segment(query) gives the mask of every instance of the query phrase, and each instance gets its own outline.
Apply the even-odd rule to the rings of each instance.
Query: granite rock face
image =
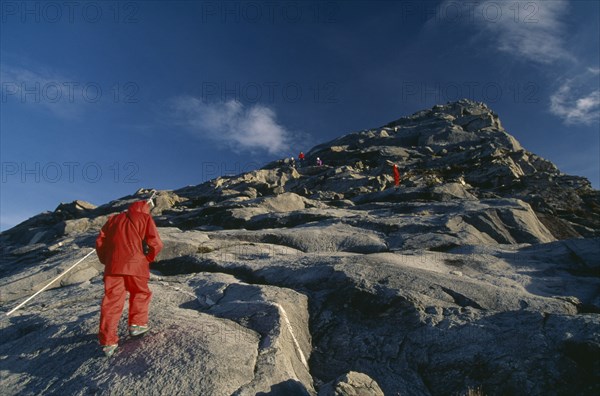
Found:
[[[350,372],[339,377],[335,380],[323,386],[319,392],[319,396],[383,396],[384,394],[376,382],[365,374],[353,372]]]
[[[152,268],[151,330],[143,339],[122,338],[117,354],[107,362],[99,350],[96,337],[103,286],[101,265],[93,255],[19,311],[8,317],[4,314],[90,251],[99,230],[108,217],[149,194],[146,189],[97,207],[82,201],[59,205],[55,211],[42,213],[0,234],[2,261],[0,265],[0,372],[4,394],[108,394],[297,395],[433,395],[464,394],[476,388],[489,395],[512,394],[544,395],[599,394],[600,386],[600,196],[583,177],[564,175],[550,162],[524,149],[502,126],[498,116],[484,104],[464,100],[424,110],[377,128],[349,134],[309,150],[304,166],[295,168],[285,160],[272,162],[261,169],[171,191],[159,191],[153,213],[165,246]],[[401,169],[401,188],[394,189],[392,162]],[[323,159],[324,166],[313,166],[317,157]],[[121,321],[121,334],[126,335],[126,321]]]

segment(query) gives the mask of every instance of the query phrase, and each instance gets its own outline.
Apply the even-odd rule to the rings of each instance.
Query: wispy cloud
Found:
[[[467,19],[480,30],[480,38],[493,42],[497,51],[505,53],[516,59],[539,66],[549,68],[552,64],[552,71],[564,74],[568,76],[558,81],[553,80],[549,85],[555,85],[554,92],[550,97],[548,103],[550,112],[559,117],[568,125],[582,124],[587,125],[597,122],[600,114],[600,92],[598,88],[598,77],[600,70],[597,66],[584,65],[568,48],[567,41],[570,33],[567,25],[569,10],[569,2],[565,0],[537,1],[518,1],[502,2],[495,0],[487,0],[476,3],[458,3],[454,0],[447,0],[439,6],[440,12],[449,7],[470,4],[473,11],[467,14],[472,17]]]
[[[594,75],[599,75],[600,73],[600,68],[597,68],[589,67],[588,66],[587,71],[593,74]]]
[[[70,119],[79,116],[83,110],[79,102],[85,98],[81,91],[81,84],[74,79],[65,77],[53,72],[34,70],[29,68],[1,63],[0,68],[0,79],[2,91],[1,103],[18,103],[22,105],[47,111],[58,117]]]
[[[562,118],[567,125],[580,124],[588,125],[598,121],[600,118],[600,90],[595,90],[588,93],[583,93],[578,89],[576,89],[572,80],[563,83],[560,87],[550,98],[550,111],[554,114]]]
[[[234,151],[265,151],[271,154],[277,154],[286,153],[290,148],[293,138],[291,132],[277,122],[276,113],[268,107],[256,104],[247,107],[238,101],[233,100],[217,103],[206,103],[194,97],[185,96],[176,98],[172,102],[172,107],[177,121],[197,137],[202,138],[208,138],[216,142],[224,144]]]
[[[521,1],[499,2],[495,0],[487,0],[476,4],[474,10],[475,20],[480,28],[490,34],[490,38],[496,43],[498,50],[509,53],[529,61],[546,64],[562,59],[572,59],[571,55],[566,47],[563,39],[566,29],[563,21],[568,9],[568,2],[564,0],[542,1]]]

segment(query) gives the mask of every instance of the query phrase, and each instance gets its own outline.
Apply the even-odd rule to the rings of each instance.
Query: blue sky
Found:
[[[346,1],[342,2],[262,1],[82,1],[78,2],[10,1],[1,2],[0,71],[1,88],[0,135],[2,174],[0,199],[1,229],[6,229],[40,212],[55,209],[59,203],[82,199],[98,205],[134,192],[139,188],[173,189],[202,182],[220,175],[249,171],[273,159],[290,156],[343,134],[378,126],[421,109],[465,97],[485,102],[499,114],[505,128],[527,149],[556,163],[563,172],[588,177],[596,189],[600,186],[600,144],[599,127],[600,97],[599,1],[446,1]]]

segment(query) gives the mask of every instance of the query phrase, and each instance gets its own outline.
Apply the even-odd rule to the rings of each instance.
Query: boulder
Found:
[[[258,358],[255,364],[254,379],[238,389],[236,395],[255,395],[259,392],[267,392],[276,384],[284,383],[291,378],[298,381],[297,387],[303,390],[304,394],[315,394],[308,364],[311,348],[311,340],[308,328],[308,304],[306,296],[288,289],[264,285],[251,285],[240,282],[232,276],[221,274],[212,274],[205,277],[190,280],[188,284],[195,290],[202,311],[218,317],[230,319],[260,334],[261,338],[258,348]]]
[[[163,249],[158,255],[157,260],[167,260],[183,256],[194,254],[202,251],[203,245],[204,247],[209,240],[209,238],[205,232],[199,231],[190,231],[184,232],[177,228],[173,227],[169,228],[161,227],[159,229],[159,235],[164,245]]]
[[[309,253],[324,252],[336,252],[341,251],[367,254],[377,252],[387,251],[387,246],[382,237],[375,232],[371,232],[345,224],[338,223],[325,226],[319,225],[305,225],[296,227],[292,229],[279,229],[251,231],[229,231],[212,234],[214,238],[224,239],[233,238],[254,242],[273,243]]]
[[[467,190],[463,184],[459,183],[445,183],[445,184],[433,187],[431,191],[431,195],[434,200],[445,201],[462,200],[460,199],[469,200],[477,200],[477,198]]]
[[[287,212],[304,209],[305,205],[304,199],[300,196],[296,194],[292,193],[284,193],[273,197],[260,198],[256,202],[257,206],[263,209],[267,212]]]
[[[319,396],[383,396],[384,394],[376,381],[375,381],[366,374],[354,372],[350,372],[339,377],[335,380],[323,386],[318,393]]]

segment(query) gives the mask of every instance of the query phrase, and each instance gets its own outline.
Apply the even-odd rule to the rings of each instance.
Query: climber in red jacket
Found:
[[[150,276],[149,263],[153,261],[163,247],[157,228],[150,214],[150,208],[147,201],[138,201],[131,204],[127,211],[110,217],[101,230],[96,240],[96,251],[100,261],[105,265],[104,280],[105,295],[102,301],[99,334],[99,340],[106,355],[111,356],[116,349],[118,341],[117,329],[124,305],[127,291],[129,293],[129,316],[128,320],[130,335],[135,336],[145,333],[148,329],[148,311],[152,293],[147,285]]]
[[[398,189],[400,182],[400,173],[397,164],[393,164],[393,168],[394,184],[396,189]]]

